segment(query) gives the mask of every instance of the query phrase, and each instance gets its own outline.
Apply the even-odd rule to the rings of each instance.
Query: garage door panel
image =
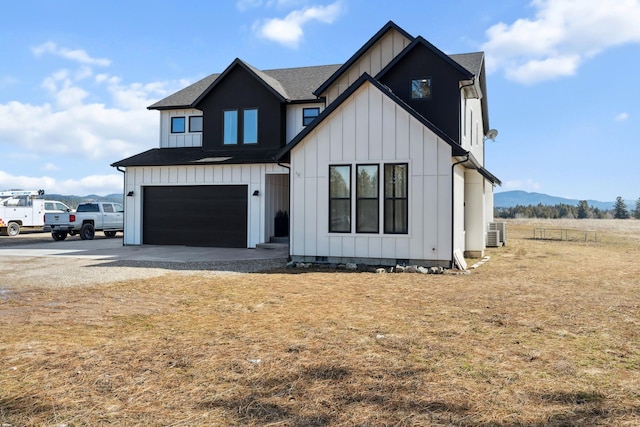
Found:
[[[247,247],[247,185],[226,185],[224,186],[150,186],[144,188],[143,227],[143,243],[151,244],[226,247]]]

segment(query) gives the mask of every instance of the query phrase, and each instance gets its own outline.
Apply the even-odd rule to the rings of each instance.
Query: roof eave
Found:
[[[398,32],[412,42],[415,38],[392,21],[390,21],[384,26],[373,36],[353,55],[335,72],[317,89],[313,93],[314,95],[319,96],[349,68],[372,46],[384,36],[388,31],[392,29]]]

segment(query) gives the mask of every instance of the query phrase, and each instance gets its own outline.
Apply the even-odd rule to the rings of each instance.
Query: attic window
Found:
[[[312,108],[303,108],[303,126],[307,126],[308,125],[318,116],[320,112],[320,108],[316,107]]]
[[[431,77],[423,77],[425,78],[412,79],[411,84],[411,99],[431,99]]]
[[[185,131],[185,117],[172,117],[171,120],[171,133],[184,133]]]

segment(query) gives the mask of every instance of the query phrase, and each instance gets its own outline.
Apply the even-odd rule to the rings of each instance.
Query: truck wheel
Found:
[[[93,240],[93,239],[95,235],[95,230],[92,224],[88,223],[83,225],[80,231],[80,236],[82,240]]]
[[[9,236],[17,236],[20,232],[20,226],[18,223],[14,222],[9,222],[8,226],[7,227],[7,232]]]
[[[110,238],[115,237],[117,232],[115,231],[104,231],[105,236]]]
[[[66,239],[67,235],[67,232],[61,231],[54,231],[53,233],[52,231],[52,236],[53,240],[57,241],[61,241]]]

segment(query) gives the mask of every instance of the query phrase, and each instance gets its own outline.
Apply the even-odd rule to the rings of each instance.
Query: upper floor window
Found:
[[[254,144],[258,142],[258,109],[245,109],[243,112],[243,143],[248,144]]]
[[[189,119],[189,132],[202,132],[203,130],[203,117],[201,116],[190,116]]]
[[[411,99],[431,99],[431,95],[432,81],[431,77],[424,77],[426,78],[412,79],[411,84]]]
[[[171,120],[171,133],[184,133],[185,131],[185,117],[172,117]]]
[[[303,126],[307,126],[309,124],[318,116],[320,112],[320,108],[319,107],[315,107],[313,108],[303,108]]]
[[[223,135],[223,144],[227,145],[234,144],[238,143],[238,110],[229,110],[224,112]]]

